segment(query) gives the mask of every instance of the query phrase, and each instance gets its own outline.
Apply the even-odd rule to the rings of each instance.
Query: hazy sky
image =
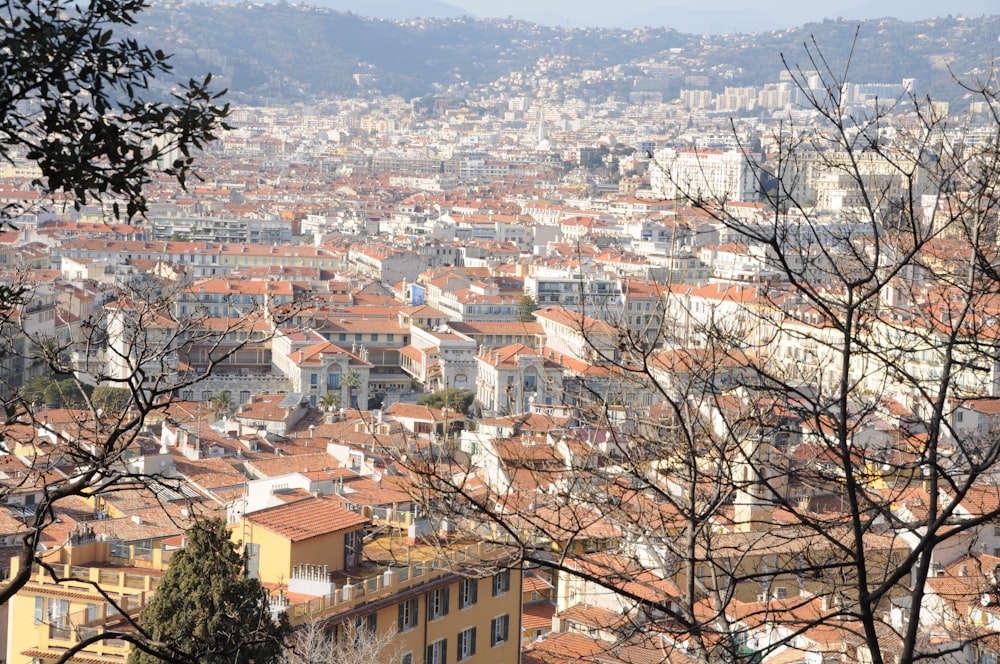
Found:
[[[656,26],[672,27],[679,30],[712,33],[786,28],[825,18],[861,19],[891,16],[905,20],[915,20],[951,14],[971,17],[1000,13],[1000,2],[996,0],[881,0],[826,0],[822,2],[807,0],[629,0],[620,3],[610,0],[443,0],[449,4],[460,7],[479,17],[513,16],[551,25],[573,26],[594,25],[619,27]]]

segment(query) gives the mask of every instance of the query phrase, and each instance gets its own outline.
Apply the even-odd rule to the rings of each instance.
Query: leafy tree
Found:
[[[148,639],[130,652],[129,664],[158,664],[162,661],[180,660],[202,664],[270,664],[279,660],[291,627],[284,612],[275,620],[270,610],[267,592],[257,579],[248,578],[245,573],[245,560],[230,537],[223,519],[211,519],[194,525],[187,533],[187,545],[174,556],[153,598],[140,612],[139,623]]]
[[[536,298],[530,294],[525,294],[519,299],[518,306],[517,320],[520,322],[531,322],[535,321],[535,317],[534,312],[539,308],[539,304]]]
[[[120,413],[125,410],[131,405],[132,395],[128,389],[115,387],[103,386],[99,386],[94,389],[92,396],[92,402],[94,407],[106,413]]]
[[[321,407],[327,410],[338,408],[340,399],[338,395],[332,392],[327,392],[319,398],[318,402]]]
[[[196,153],[225,129],[229,108],[211,88],[210,75],[180,83],[172,79],[169,55],[125,35],[148,5],[146,0],[108,0],[80,3],[63,0],[7,0],[0,15],[0,66],[3,72],[0,88],[0,161],[37,168],[38,205],[80,206],[99,203],[113,215],[131,218],[146,211],[145,187],[155,179],[172,179],[183,187],[194,171]],[[97,408],[68,363],[67,346],[38,336],[24,324],[23,310],[31,301],[30,285],[17,281],[0,285],[0,349],[5,361],[48,366],[55,376],[71,376],[63,381],[34,380],[26,386],[0,384],[7,426],[30,427],[41,423],[36,409],[42,404],[80,406],[75,433],[53,432],[61,450],[59,462],[75,466],[75,471],[58,478],[40,457],[20,479],[0,482],[0,495],[6,496],[23,485],[44,486],[44,494],[17,537],[19,569],[0,590],[0,604],[5,603],[28,582],[33,566],[42,563],[38,543],[43,531],[58,521],[55,508],[69,496],[91,496],[112,485],[142,486],[142,478],[128,474],[120,463],[150,411],[165,408],[181,386],[195,384],[209,372],[173,377],[168,369],[184,339],[217,340],[217,333],[197,330],[178,320],[153,332],[141,327],[153,317],[165,321],[163,293],[141,292],[137,283],[118,285],[137,328],[124,331],[126,351],[109,349],[107,362],[118,365],[113,372],[88,362],[85,368],[95,382],[125,388],[131,396],[131,406],[97,419]],[[108,346],[103,323],[83,325],[74,344],[92,358]],[[12,204],[0,208],[0,226],[11,225],[27,206]]]
[[[226,390],[221,392],[212,398],[211,402],[221,417],[227,417],[232,414],[235,408],[235,404],[230,391]]]
[[[361,385],[361,376],[355,369],[351,368],[346,371],[343,377],[343,381],[347,388],[348,392],[348,402],[350,408],[358,408],[354,394],[354,390]]]
[[[42,172],[36,183],[46,194],[67,193],[77,209],[92,199],[112,201],[112,211],[131,217],[146,210],[143,189],[159,170],[184,184],[194,164],[194,152],[213,139],[223,127],[229,105],[219,103],[219,94],[210,91],[211,76],[185,82],[166,102],[156,99],[164,94],[153,85],[170,72],[169,55],[121,35],[147,6],[146,0],[111,0],[80,4],[63,0],[8,0],[4,5],[0,44],[4,84],[0,89],[0,160],[33,162]],[[16,206],[4,209],[11,217],[21,211]]]
[[[47,408],[65,408],[82,406],[85,402],[85,394],[80,385],[73,379],[66,379],[59,381],[46,377],[38,377],[32,381],[27,391],[36,400],[40,400]]]
[[[423,395],[418,399],[418,404],[440,409],[446,406],[459,412],[466,413],[475,399],[475,395],[471,392],[457,388],[448,388]]]
[[[46,376],[36,376],[29,381],[22,387],[21,394],[23,399],[29,404],[43,404],[45,401],[45,392],[54,380]]]

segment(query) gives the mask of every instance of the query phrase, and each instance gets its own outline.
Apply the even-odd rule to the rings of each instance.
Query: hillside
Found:
[[[758,85],[775,80],[782,67],[781,54],[787,54],[790,63],[812,68],[803,58],[802,44],[815,37],[835,66],[842,68],[857,30],[850,80],[894,83],[907,76],[917,78],[919,92],[954,101],[958,90],[951,80],[951,71],[966,79],[988,63],[1000,32],[1000,16],[970,20],[954,18],[908,23],[889,19],[861,22],[827,21],[790,30],[742,35],[698,36],[663,28],[636,30],[550,28],[516,20],[429,19],[398,21],[366,18],[345,12],[284,3],[207,4],[166,2],[154,4],[139,17],[138,35],[151,44],[176,54],[174,62],[179,75],[215,72],[237,102],[274,103],[366,94],[396,94],[407,99],[456,89],[467,95],[515,72],[534,72],[541,58],[546,58],[552,74],[569,75],[586,70],[603,70],[604,85],[594,85],[594,95],[626,91],[650,78],[646,65],[653,62],[667,66],[661,88],[674,92],[690,74],[701,76],[703,85],[718,91],[725,86]]]

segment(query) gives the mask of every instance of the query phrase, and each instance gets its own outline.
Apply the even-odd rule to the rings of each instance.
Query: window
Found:
[[[413,657],[412,653],[405,653],[400,660],[400,664],[413,664]]]
[[[339,333],[338,340],[343,342],[347,340],[347,334],[345,333]]]
[[[428,614],[428,620],[435,620],[447,615],[449,608],[449,588],[445,587],[431,591],[429,595]]]
[[[458,636],[457,659],[460,661],[467,659],[475,655],[476,649],[476,627],[471,627],[459,632]]]
[[[464,609],[473,606],[477,601],[478,587],[479,579],[461,579],[459,586],[459,608]]]
[[[363,334],[361,333],[355,333],[354,338],[355,342],[361,342],[363,339]]]
[[[501,645],[508,640],[509,624],[509,615],[505,614],[494,618],[491,622],[491,646]]]
[[[44,598],[41,596],[35,596],[34,620],[34,624],[40,624],[44,619]]]
[[[419,598],[412,598],[399,604],[398,632],[404,632],[414,628],[417,624],[418,620]]]
[[[427,664],[445,664],[447,660],[447,639],[440,639],[430,644],[427,649]]]
[[[59,623],[64,618],[68,616],[69,610],[69,601],[66,599],[48,598],[47,615],[48,621],[54,623]]]
[[[333,390],[340,389],[341,374],[337,373],[328,374],[327,387],[328,390]]]
[[[310,374],[310,385],[313,386],[317,386],[318,384],[318,374],[314,373]]]
[[[394,342],[394,335],[393,333],[389,333],[388,335],[387,333],[387,342]]]
[[[370,335],[370,341],[373,342],[377,342],[378,340],[378,334],[376,333],[374,333]]]
[[[359,531],[353,531],[345,534],[344,540],[345,548],[345,567],[352,567],[360,563],[361,553],[358,549]]]
[[[509,569],[496,573],[493,578],[492,595],[495,597],[503,594],[509,591],[510,587],[510,570]]]

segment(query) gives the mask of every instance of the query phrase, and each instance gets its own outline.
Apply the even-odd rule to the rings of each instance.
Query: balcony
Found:
[[[356,609],[363,610],[370,605],[373,611],[377,601],[391,597],[406,589],[437,579],[459,568],[467,567],[466,563],[504,557],[506,553],[505,547],[488,542],[483,542],[465,547],[457,547],[447,552],[447,556],[429,558],[409,565],[385,567],[378,565],[378,571],[372,570],[360,578],[348,577],[347,582],[339,586],[331,582],[331,594],[295,604],[288,604],[281,594],[271,607],[286,611],[293,625],[313,620],[318,615],[327,615]]]

